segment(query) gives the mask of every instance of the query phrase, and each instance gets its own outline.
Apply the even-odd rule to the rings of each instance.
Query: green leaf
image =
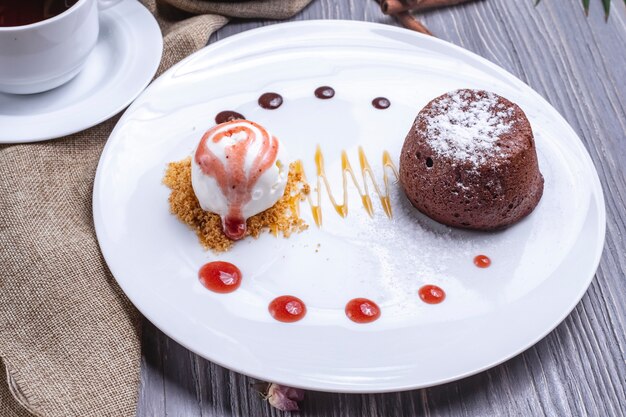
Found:
[[[611,0],[601,0],[605,14],[605,20],[607,20],[609,16],[610,10]],[[585,14],[586,15],[588,16],[590,4],[590,0],[582,0],[582,2]],[[540,2],[542,0],[534,0],[534,5],[537,6]],[[625,5],[626,4],[626,0],[624,0]]]
[[[602,0],[605,13],[605,20],[608,19],[609,14],[610,10],[611,0]]]
[[[588,17],[589,10],[590,0],[582,0],[583,5],[585,13]]]

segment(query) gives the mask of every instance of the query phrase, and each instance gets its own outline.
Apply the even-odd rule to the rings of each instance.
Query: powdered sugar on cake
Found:
[[[502,151],[495,145],[501,135],[508,132],[512,125],[513,109],[499,102],[498,96],[492,93],[477,94],[467,90],[458,90],[432,104],[432,112],[426,115],[427,141],[436,154],[460,161],[468,161],[475,166],[482,164],[489,157],[497,155]]]

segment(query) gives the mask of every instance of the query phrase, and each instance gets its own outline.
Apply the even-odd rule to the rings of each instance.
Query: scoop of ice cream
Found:
[[[194,192],[203,210],[215,213],[221,216],[225,234],[231,239],[236,240],[243,238],[246,232],[246,219],[271,207],[283,196],[288,176],[288,164],[286,160],[286,152],[282,144],[263,127],[249,120],[235,120],[214,126],[203,135],[192,159],[191,179]]]

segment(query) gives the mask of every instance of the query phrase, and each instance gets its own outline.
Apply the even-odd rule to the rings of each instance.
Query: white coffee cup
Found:
[[[80,0],[62,13],[48,19],[22,26],[0,27],[0,92],[19,94],[37,93],[49,90],[68,82],[80,72],[97,41],[99,30],[98,11],[116,3],[118,1]]]

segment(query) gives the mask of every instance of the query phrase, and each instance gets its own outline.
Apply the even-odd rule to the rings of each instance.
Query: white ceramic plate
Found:
[[[37,141],[60,137],[86,129],[107,119],[126,107],[148,84],[157,70],[162,52],[162,38],[160,30],[152,14],[138,0],[124,0],[100,13],[100,32],[97,43],[81,72],[72,80],[63,86],[44,93],[28,95],[16,95],[0,93],[0,143],[16,143]]]
[[[458,379],[496,365],[534,344],[563,320],[581,298],[596,271],[603,245],[606,213],[598,177],[587,152],[570,126],[542,97],[506,71],[459,47],[405,30],[376,24],[338,21],[315,21],[277,25],[236,35],[196,53],[161,76],[134,102],[113,131],[98,167],[94,192],[94,218],[99,241],[108,265],[124,291],[144,315],[173,339],[208,359],[245,374],[298,387],[339,392],[384,392],[428,386]],[[204,131],[213,125],[216,112],[231,108],[268,127],[284,142],[293,159],[302,159],[310,178],[315,174],[313,159],[316,144],[322,147],[331,184],[341,186],[340,151],[346,149],[355,167],[357,147],[362,145],[381,181],[380,155],[386,149],[397,162],[403,140],[418,110],[435,96],[462,86],[492,90],[520,104],[534,127],[541,170],[545,178],[545,193],[535,212],[518,224],[500,233],[478,233],[450,229],[432,222],[411,208],[396,183],[391,185],[394,219],[388,220],[375,200],[375,217],[368,218],[352,188],[348,218],[343,219],[334,213],[327,199],[323,199],[324,225],[316,229],[307,205],[302,205],[302,215],[312,228],[287,240],[268,235],[239,242],[233,250],[220,256],[202,250],[193,232],[168,212],[168,189],[160,183],[167,163],[189,156]],[[196,275],[201,264],[218,259],[236,263],[245,275],[241,289],[227,295],[211,293],[200,284]],[[303,320],[289,325],[274,321],[267,312],[268,302],[285,293],[304,299],[309,311]],[[379,320],[367,325],[354,324],[344,316],[344,304],[353,297],[369,297],[383,309]],[[417,296],[418,287],[430,283],[442,286],[448,298],[439,305],[426,305]],[[281,108],[270,112],[256,105],[260,93],[278,91],[286,99]],[[312,90],[321,85],[332,85],[337,93],[332,100],[315,99]],[[492,268],[478,269],[473,264],[473,256],[483,253],[493,260]],[[389,97],[392,107],[381,112],[369,103],[377,96]]]

